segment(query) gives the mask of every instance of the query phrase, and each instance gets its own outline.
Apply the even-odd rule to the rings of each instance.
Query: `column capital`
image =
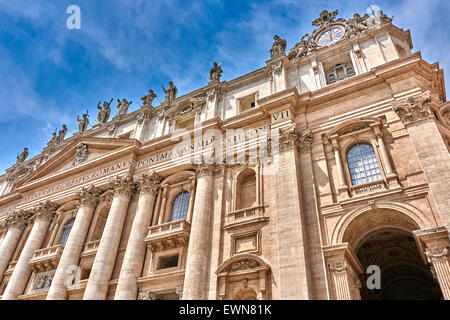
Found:
[[[448,246],[432,246],[434,247],[429,247],[425,249],[425,254],[429,263],[436,261],[442,260],[446,260],[448,256]]]
[[[25,228],[28,223],[29,219],[32,215],[32,213],[19,209],[10,214],[6,219],[5,223],[5,227],[8,228],[14,228],[21,229]]]
[[[81,191],[76,193],[76,197],[79,198],[80,202],[80,206],[89,207],[94,207],[98,199],[98,197],[101,193],[100,189],[91,184],[91,185],[87,187],[83,187]]]
[[[344,272],[346,271],[348,266],[346,261],[344,260],[346,259],[342,259],[342,260],[335,261],[331,263],[328,264],[330,271],[335,272]]]
[[[396,102],[392,108],[393,110],[400,118],[405,125],[418,122],[424,120],[431,118],[432,114],[430,110],[430,105],[432,102],[431,94],[428,90],[420,95],[415,97],[409,97],[406,101],[402,101]]]
[[[34,210],[36,213],[36,218],[39,219],[44,219],[51,220],[54,216],[59,205],[55,203],[48,200],[46,200],[39,203],[39,204]]]
[[[137,183],[137,188],[140,194],[150,193],[154,194],[159,190],[161,181],[162,181],[162,177],[157,174],[157,173],[153,171],[149,174],[143,174],[141,178]]]
[[[114,190],[114,194],[117,195],[121,195],[130,196],[135,189],[135,185],[133,179],[130,175],[122,176],[117,175],[110,184]]]
[[[215,163],[201,163],[203,164],[198,164],[196,169],[197,177],[208,176],[213,176],[214,174],[219,172],[222,166]]]

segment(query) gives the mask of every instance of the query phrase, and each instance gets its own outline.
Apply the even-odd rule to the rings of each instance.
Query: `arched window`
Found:
[[[185,191],[183,192],[182,192],[176,196],[172,203],[172,210],[171,214],[170,221],[175,221],[182,220],[186,219],[189,203],[190,193],[186,191]]]
[[[374,150],[370,144],[366,143],[357,143],[348,150],[347,155],[347,160],[351,178],[352,185],[359,185],[369,183],[373,181],[381,180],[382,178]]]
[[[65,246],[66,243],[70,233],[75,219],[73,218],[64,226],[63,230],[62,235],[59,242],[60,245]]]

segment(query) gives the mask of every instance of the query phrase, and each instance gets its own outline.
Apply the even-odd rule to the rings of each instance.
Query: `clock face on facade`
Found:
[[[338,28],[332,28],[323,33],[319,38],[318,43],[321,46],[329,46],[336,43],[337,42],[343,37],[344,33],[342,29]]]

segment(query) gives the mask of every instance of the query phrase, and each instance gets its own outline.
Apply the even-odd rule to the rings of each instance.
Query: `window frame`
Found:
[[[384,181],[383,170],[383,166],[378,156],[377,155],[376,149],[373,144],[367,141],[361,140],[350,144],[345,150],[345,155],[344,153],[346,167],[349,180],[349,184],[350,188],[354,187],[358,187],[366,185],[373,184],[377,182]],[[379,173],[380,179],[379,179],[358,184],[353,184],[353,180],[352,175],[350,171],[350,166],[348,156],[349,153],[352,148],[357,146],[358,145],[367,145],[371,147],[379,170]],[[364,172],[366,172],[365,170],[364,168]]]
[[[187,220],[187,219],[189,212],[189,206],[191,194],[190,191],[184,190],[182,190],[176,194],[171,200],[170,211],[168,222]],[[185,214],[184,218],[180,219],[172,220],[172,217],[175,209],[174,204],[178,197],[182,196],[183,194],[187,194],[187,196],[183,199],[180,201],[185,201],[180,204],[181,208],[180,209],[184,206],[185,206]],[[181,217],[181,215],[178,216]]]

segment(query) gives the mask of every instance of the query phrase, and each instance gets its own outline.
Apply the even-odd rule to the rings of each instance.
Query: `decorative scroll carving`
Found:
[[[348,19],[340,18],[336,20],[336,16],[338,15],[338,10],[330,12],[326,10],[322,10],[319,17],[312,22],[312,25],[317,27],[312,33],[311,35],[305,34],[298,43],[295,44],[290,50],[287,57],[291,60],[299,57],[303,57],[318,50],[320,47],[317,42],[319,37],[327,30],[333,27],[337,27],[343,30],[344,34],[343,38],[351,37],[365,32],[369,29],[377,25],[389,24],[393,20],[380,11],[375,19],[366,14],[362,17],[356,13],[354,14],[353,18]]]
[[[157,295],[150,290],[149,290],[139,293],[138,300],[156,300]]]
[[[31,212],[27,212],[23,210],[19,209],[8,215],[5,219],[3,223],[4,223],[0,228],[13,228],[24,229],[27,224],[32,214]]]
[[[36,218],[44,218],[50,220],[54,217],[56,211],[59,206],[59,205],[48,200],[39,203],[39,204],[35,209],[36,214]]]
[[[257,261],[252,259],[242,259],[231,264],[225,271],[232,272],[240,271],[250,269],[254,269],[262,265]]]
[[[340,261],[333,262],[329,264],[329,269],[333,272],[345,272],[347,268],[347,264],[345,260],[338,260]]]
[[[297,149],[299,153],[305,153],[310,152],[311,148],[312,136],[310,128],[304,131],[304,132],[300,134],[296,142],[297,146]]]
[[[117,176],[115,178],[111,183],[111,185],[114,189],[115,195],[121,195],[130,196],[132,192],[133,192],[135,188],[135,183],[134,185],[133,178],[129,175],[123,177]]]
[[[86,144],[82,143],[78,144],[72,164],[75,166],[87,160],[87,159],[89,155],[88,147]]]
[[[90,185],[90,186],[82,188],[81,192],[76,193],[77,198],[81,199],[80,200],[80,205],[83,206],[94,206],[97,200],[99,195],[101,194],[101,190],[93,185]]]
[[[52,281],[54,277],[54,273],[52,274],[37,275],[35,280],[34,282],[33,291],[37,291],[46,289],[50,288]]]
[[[283,66],[281,61],[277,62],[279,63],[273,64],[271,65],[269,69],[269,79],[272,81],[275,76],[276,75],[280,75],[282,71],[282,68]]]
[[[155,172],[150,173],[152,174],[146,175],[148,174],[143,174],[141,180],[137,182],[137,188],[141,194],[146,193],[156,193],[158,190],[160,186],[160,182],[162,181],[162,177],[161,177]]]
[[[179,300],[182,300],[183,294],[183,285],[181,284],[176,286],[176,291],[175,291],[178,296],[179,296]]]
[[[436,246],[434,247],[430,247],[425,250],[425,253],[427,257],[428,262],[431,263],[434,261],[439,260],[443,260],[447,259],[448,255],[448,247],[446,246]]]
[[[286,130],[283,130],[280,135],[280,152],[284,152],[292,149],[295,147],[297,147],[298,152],[301,153],[309,152],[311,148],[312,135],[310,129],[308,129],[301,133],[298,132],[295,125],[293,125]]]
[[[399,102],[395,105],[393,107],[394,112],[398,115],[404,124],[414,123],[421,120],[426,119],[431,117],[431,113],[429,105],[432,101],[431,99],[430,92],[427,91],[418,97],[409,97],[407,102]]]

